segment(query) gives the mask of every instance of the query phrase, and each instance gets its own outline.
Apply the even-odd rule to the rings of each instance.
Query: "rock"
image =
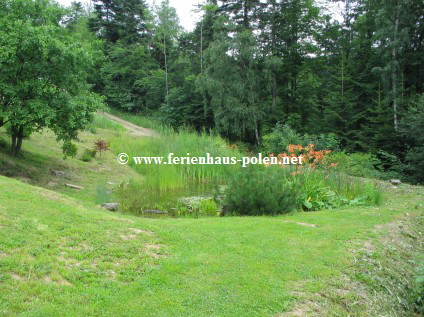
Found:
[[[81,190],[85,188],[83,187],[71,184],[65,184],[66,187],[72,188],[77,190]]]
[[[118,203],[105,203],[101,205],[101,207],[106,209],[110,211],[118,211],[119,205]]]
[[[401,184],[401,181],[398,179],[391,179],[390,182],[391,184],[396,186]]]
[[[61,177],[65,176],[66,173],[64,171],[52,170],[52,174],[57,177]]]
[[[143,210],[143,213],[158,214],[165,214],[169,213],[167,211],[159,210]]]

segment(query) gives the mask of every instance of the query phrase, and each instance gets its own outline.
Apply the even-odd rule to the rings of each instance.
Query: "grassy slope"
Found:
[[[39,170],[35,166],[33,181],[40,179],[44,185],[52,178],[48,169],[62,167],[70,172],[71,181],[88,188],[84,192],[71,191],[59,185],[51,191],[0,176],[0,315],[11,316],[270,316],[286,316],[285,311],[295,311],[294,316],[335,316],[375,316],[382,308],[371,299],[385,291],[367,279],[357,262],[360,255],[372,253],[373,260],[385,255],[378,249],[363,248],[371,243],[377,245],[376,225],[402,220],[405,225],[410,222],[409,218],[422,212],[423,188],[406,186],[390,191],[389,199],[383,207],[356,208],[312,213],[299,213],[278,217],[186,219],[146,219],[111,213],[97,209],[92,201],[96,183],[100,179],[120,180],[135,176],[132,171],[115,163],[111,154],[101,160],[86,164],[76,160],[61,161],[59,150],[53,150],[52,137],[48,133],[32,137],[24,146],[34,153],[30,162],[39,162]],[[403,260],[404,274],[411,273],[412,265],[405,260],[415,252],[413,247],[396,260]],[[85,147],[98,137],[106,138],[116,132],[103,131],[96,135],[84,134]],[[28,163],[22,160],[20,169],[29,170]],[[391,253],[401,253],[402,249],[393,249]],[[5,155],[2,160],[12,164]]]
[[[6,149],[0,149],[0,174],[20,179],[35,185],[44,187],[65,194],[83,201],[85,205],[92,206],[96,204],[96,194],[98,186],[104,186],[109,182],[119,183],[131,179],[136,179],[140,176],[131,168],[116,163],[116,158],[111,150],[102,154],[102,158],[98,158],[90,162],[84,162],[79,159],[86,148],[93,148],[95,140],[101,139],[109,141],[121,134],[126,134],[121,126],[116,127],[113,122],[96,117],[97,126],[103,126],[109,129],[96,128],[96,133],[85,131],[80,134],[80,141],[78,145],[78,153],[76,157],[64,160],[62,151],[52,132],[47,130],[41,133],[34,133],[28,140],[24,140],[23,147],[23,156],[17,158],[11,157]],[[84,191],[78,191],[65,187],[65,182],[85,187]],[[52,170],[66,171],[65,177],[56,177],[52,174]],[[0,129],[0,139],[9,141],[9,137],[4,129]],[[126,135],[129,139],[134,137]]]

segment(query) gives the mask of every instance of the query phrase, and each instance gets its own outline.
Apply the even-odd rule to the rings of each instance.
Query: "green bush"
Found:
[[[85,162],[90,162],[96,155],[97,151],[93,149],[85,149],[81,157],[81,160]]]
[[[376,167],[381,173],[381,179],[388,179],[399,178],[403,180],[407,180],[405,178],[407,169],[407,165],[406,165],[395,155],[381,150],[377,152],[378,163],[376,163]]]
[[[287,181],[277,169],[267,168],[259,168],[254,167],[241,170],[230,177],[225,192],[225,196],[223,202],[225,214],[244,215],[274,215],[287,213],[295,210],[298,197],[298,190]]]
[[[336,135],[333,133],[328,133],[330,134],[326,134],[312,135],[306,134],[303,136],[302,145],[306,146],[310,144],[314,144],[315,145],[314,149],[320,151],[318,150],[323,150],[340,151],[340,142]]]
[[[411,176],[410,177],[413,183],[415,183],[424,184],[424,146],[420,146],[422,147],[416,147],[411,149],[407,151],[406,159],[408,163],[408,171]]]
[[[324,209],[332,209],[349,206],[380,205],[383,197],[381,189],[372,182],[333,171],[325,171],[306,168],[298,169],[293,167],[281,168],[253,168],[244,170],[230,178],[223,200],[224,211],[233,214],[251,215],[284,213],[293,210],[316,211]]]
[[[298,209],[302,209],[306,211],[314,211],[318,210],[338,207],[338,196],[327,186],[324,175],[321,171],[304,170],[298,174],[292,175],[292,171],[288,176],[287,174],[292,168],[287,168],[283,170],[286,172],[285,178],[296,187],[300,189],[297,204],[296,203]]]
[[[286,151],[287,146],[290,144],[302,144],[303,140],[301,136],[294,131],[288,124],[284,125],[278,122],[277,124],[271,133],[264,136],[263,138],[263,142],[265,153],[269,154],[273,153],[275,155]]]
[[[337,137],[334,133],[326,134],[313,135],[307,134],[302,135],[298,133],[287,124],[283,125],[279,122],[274,128],[272,132],[268,134],[263,137],[264,150],[266,154],[277,154],[285,152],[288,145],[292,144],[299,145],[307,146],[311,144],[315,145],[314,150],[329,150],[336,151],[340,150],[340,142]]]
[[[70,141],[65,141],[62,146],[62,150],[64,154],[64,158],[67,158],[68,156],[73,158],[74,157],[77,155],[78,149],[76,145]]]
[[[332,152],[326,159],[328,163],[333,163],[337,165],[336,167],[337,171],[345,173],[352,176],[373,178],[381,176],[381,172],[375,167],[381,164],[380,160],[373,155],[364,153],[356,153],[348,154],[344,152]]]

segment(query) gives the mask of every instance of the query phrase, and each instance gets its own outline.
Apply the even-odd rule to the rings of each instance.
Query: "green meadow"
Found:
[[[405,185],[394,188],[383,182],[380,187],[385,200],[376,205],[346,206],[314,212],[293,212],[280,216],[178,217],[145,218],[126,212],[114,213],[98,207],[99,188],[113,188],[123,183],[137,182],[142,185],[148,178],[157,177],[169,187],[178,186],[189,180],[205,180],[226,171],[212,169],[186,170],[178,165],[171,177],[158,173],[158,167],[129,166],[117,164],[115,150],[138,151],[155,156],[166,152],[183,153],[187,146],[196,156],[206,149],[221,155],[242,154],[227,147],[221,139],[204,134],[197,136],[186,131],[171,133],[159,138],[136,138],[126,134],[123,127],[97,117],[92,127],[81,135],[78,154],[90,148],[97,139],[110,141],[112,149],[86,163],[78,156],[64,160],[50,131],[32,135],[27,141],[23,156],[16,159],[5,153],[1,154],[2,167],[12,178],[0,177],[0,277],[2,288],[0,295],[0,314],[4,316],[306,316],[404,316],[413,311],[415,261],[422,238],[424,188]],[[65,187],[65,182],[85,187],[82,191]],[[52,175],[51,170],[65,170],[64,178]],[[147,187],[154,188],[158,184],[153,180]],[[1,129],[0,138],[6,139],[6,132]]]

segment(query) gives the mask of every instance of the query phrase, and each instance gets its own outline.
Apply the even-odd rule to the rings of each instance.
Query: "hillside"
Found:
[[[88,163],[75,159],[63,160],[51,133],[32,135],[26,142],[24,156],[16,161],[2,153],[3,168],[18,174],[14,176],[32,184],[0,176],[0,278],[2,285],[0,296],[0,315],[5,316],[268,316],[406,316],[411,308],[409,298],[413,281],[416,254],[423,245],[423,214],[424,188],[406,185],[395,188],[387,186],[385,203],[379,207],[360,207],[305,213],[296,213],[275,217],[233,217],[190,219],[182,218],[147,219],[103,210],[97,207],[94,198],[97,184],[107,181],[120,182],[139,176],[130,168],[116,163],[112,153]],[[88,147],[95,139],[107,139],[124,132],[110,123],[107,129],[98,128],[96,134],[87,131],[82,135],[80,147]],[[54,179],[50,171],[58,169],[66,171],[68,180]],[[85,187],[84,191],[76,191],[62,186],[66,180]]]

